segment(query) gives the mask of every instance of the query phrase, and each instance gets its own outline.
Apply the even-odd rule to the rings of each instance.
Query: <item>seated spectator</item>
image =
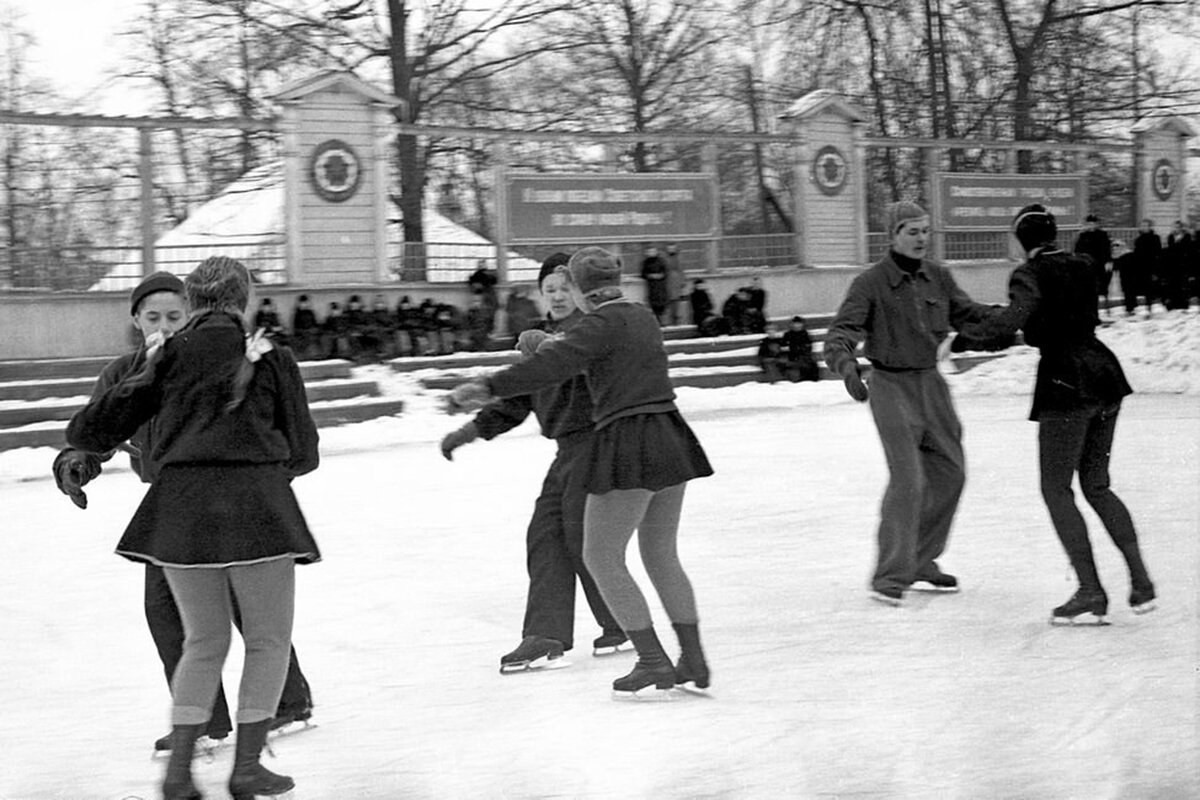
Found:
[[[479,295],[471,295],[471,304],[466,313],[465,328],[467,339],[467,349],[476,352],[482,352],[489,349],[491,321],[491,313],[487,306],[484,298]]]
[[[805,320],[800,316],[793,316],[788,329],[782,336],[783,353],[785,361],[783,368],[784,376],[793,382],[806,381],[817,381],[819,377],[819,367],[814,358],[812,340],[806,326]]]
[[[462,316],[457,307],[448,303],[443,303],[435,305],[435,329],[437,336],[438,354],[453,354],[458,348],[460,335],[463,328]]]
[[[348,328],[347,321],[339,303],[335,302],[330,302],[325,319],[322,324],[322,347],[326,358],[352,358],[352,350],[348,335]]]
[[[261,329],[267,337],[281,345],[288,345],[288,337],[271,298],[262,298],[254,317],[254,329]]]
[[[346,333],[351,349],[351,359],[357,362],[366,358],[368,350],[367,344],[370,333],[370,315],[364,307],[358,294],[354,294],[349,297],[345,311]]]
[[[396,324],[400,340],[401,353],[408,356],[419,356],[425,352],[427,345],[426,332],[423,315],[421,309],[414,305],[408,295],[403,295],[398,301],[395,314]]]
[[[770,383],[775,383],[783,377],[786,360],[784,355],[783,338],[775,325],[769,325],[765,337],[761,342],[758,350],[757,357],[760,368]]]
[[[373,296],[371,309],[368,313],[368,324],[362,339],[364,357],[377,361],[387,359],[393,356],[395,348],[395,333],[396,329],[393,315],[383,294],[378,293]]]
[[[298,298],[292,317],[292,326],[293,348],[297,359],[302,360],[320,356],[320,326],[307,294],[300,294]]]
[[[713,315],[713,301],[707,290],[704,279],[694,279],[693,288],[689,296],[692,314],[692,321],[700,335],[712,335],[705,332],[705,324]]]

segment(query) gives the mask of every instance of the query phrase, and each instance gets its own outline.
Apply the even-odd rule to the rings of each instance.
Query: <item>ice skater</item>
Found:
[[[860,403],[868,400],[891,476],[882,501],[878,534],[878,560],[871,582],[871,598],[887,605],[902,606],[907,589],[938,592],[958,592],[958,579],[942,571],[936,560],[943,554],[965,481],[965,462],[961,441],[962,429],[946,382],[937,368],[939,349],[951,330],[978,316],[987,307],[972,301],[958,286],[947,269],[927,258],[931,221],[925,209],[906,200],[888,206],[890,253],[854,279],[827,333],[823,351],[828,368],[842,377],[848,393]],[[864,352],[872,367],[869,387],[862,381],[855,348],[865,339]]]
[[[588,313],[560,337],[546,343],[527,359],[482,380],[460,385],[449,396],[451,407],[474,407],[495,397],[516,397],[560,384],[583,372],[593,401],[594,434],[589,438],[582,479],[588,493],[584,515],[584,560],[610,609],[637,650],[638,660],[630,673],[613,681],[614,698],[659,697],[676,685],[705,690],[711,678],[700,642],[695,594],[677,554],[677,531],[687,481],[713,474],[703,449],[676,407],[658,320],[649,309],[629,301],[621,292],[621,263],[613,254],[593,246],[575,252],[564,271],[577,305]],[[626,549],[636,529],[642,562],[675,629],[682,652],[673,666],[656,634],[647,602],[625,563]]]
[[[73,449],[108,453],[154,419],[154,438],[148,458],[159,471],[117,546],[119,556],[162,567],[183,619],[185,638],[182,657],[172,677],[172,744],[162,788],[167,800],[200,798],[190,772],[195,742],[208,723],[231,638],[231,596],[241,609],[245,650],[238,705],[235,756],[228,787],[235,800],[280,794],[295,787],[293,779],[269,771],[258,761],[286,678],[294,607],[294,565],[319,561],[320,555],[291,489],[291,478],[312,471],[318,465],[317,431],[309,412],[300,370],[290,352],[261,337],[246,337],[243,318],[250,294],[250,275],[242,264],[223,256],[204,260],[183,282],[190,320],[170,338],[152,337],[142,367],[76,412],[67,428],[67,441]]]
[[[583,524],[587,492],[582,480],[593,426],[591,418],[592,400],[582,373],[559,385],[490,403],[469,422],[442,438],[441,451],[448,460],[456,449],[478,438],[490,440],[520,425],[532,411],[538,419],[543,435],[556,441],[557,451],[546,475],[527,530],[526,548],[529,585],[521,641],[516,649],[500,657],[501,672],[564,666],[564,651],[573,649],[575,586],[577,576],[589,606],[603,633],[592,643],[594,655],[613,654],[629,642],[588,572],[583,560]],[[524,355],[531,355],[549,335],[572,328],[583,316],[568,288],[565,276],[556,270],[570,259],[566,253],[556,253],[544,261],[537,283],[550,312],[547,330],[523,330],[517,344]]]
[[[1025,342],[1039,348],[1040,354],[1030,419],[1037,421],[1042,495],[1057,533],[1078,580],[1078,591],[1064,604],[1052,610],[1052,624],[1103,624],[1109,602],[1098,576],[1086,524],[1074,500],[1072,482],[1077,472],[1083,496],[1095,511],[1127,563],[1131,584],[1129,603],[1136,614],[1154,609],[1156,593],[1143,561],[1131,514],[1110,486],[1109,465],[1121,400],[1132,392],[1116,356],[1094,336],[1100,322],[1090,263],[1086,259],[1066,253],[1057,247],[1057,227],[1054,215],[1038,203],[1021,208],[1011,227],[1027,256],[1009,279],[1009,306],[990,310],[983,321],[965,326],[951,346],[955,350],[992,350],[1007,346],[1016,330],[1023,330]]]
[[[133,323],[143,338],[170,336],[186,322],[183,281],[169,272],[157,272],[145,278],[132,290],[130,298]],[[169,685],[182,653],[184,638],[183,622],[162,568],[152,563],[145,563],[144,608],[146,619]],[[65,448],[54,458],[53,471],[59,489],[81,508],[87,508],[87,497],[83,487],[100,474],[104,464],[114,453],[95,453]],[[293,649],[290,655],[288,674],[273,725],[281,728],[291,723],[308,720],[312,713],[311,693]],[[144,424],[121,447],[129,452],[131,467],[143,482],[151,483],[158,472],[148,456],[153,449],[150,424]],[[119,381],[141,369],[148,345],[144,343],[139,349],[115,359],[103,369],[93,390],[93,398],[98,398]],[[232,726],[223,688],[219,685],[211,716],[203,735],[213,744],[227,738]],[[168,735],[154,741],[155,752],[169,751],[172,737]],[[241,623],[235,603],[234,619],[239,628]]]

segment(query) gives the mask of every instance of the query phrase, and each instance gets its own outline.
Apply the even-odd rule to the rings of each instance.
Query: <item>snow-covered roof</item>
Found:
[[[830,112],[839,115],[852,122],[858,122],[867,120],[867,115],[836,92],[828,89],[817,89],[796,100],[780,115],[780,119],[789,120],[807,119],[823,112]]]

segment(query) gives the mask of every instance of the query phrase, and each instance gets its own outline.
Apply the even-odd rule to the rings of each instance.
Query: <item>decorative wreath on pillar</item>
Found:
[[[847,182],[848,174],[848,166],[846,158],[838,148],[832,145],[827,145],[818,150],[812,162],[812,173],[814,182],[822,193],[832,196],[842,192]]]
[[[360,186],[362,175],[361,161],[352,147],[345,142],[337,139],[331,139],[323,142],[315,148],[309,163],[309,177],[315,192],[323,199],[330,202],[343,202],[354,196]]]
[[[1151,175],[1151,181],[1153,192],[1158,199],[1165,201],[1170,199],[1174,193],[1178,182],[1178,174],[1173,164],[1167,159],[1160,159],[1154,166]]]

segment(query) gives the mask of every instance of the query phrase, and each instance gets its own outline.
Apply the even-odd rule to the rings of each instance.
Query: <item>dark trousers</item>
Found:
[[[604,632],[616,633],[622,630],[607,607],[583,561],[583,523],[587,494],[582,478],[589,434],[559,438],[557,454],[548,471],[527,529],[527,564],[529,584],[522,636],[536,635],[560,640],[566,649],[572,649],[575,611],[575,586],[577,577],[593,616]]]
[[[1073,476],[1078,472],[1080,487],[1085,499],[1098,515],[1114,543],[1125,558],[1134,588],[1150,588],[1151,583],[1142,559],[1132,518],[1125,505],[1110,488],[1109,463],[1120,403],[1105,407],[1094,407],[1068,414],[1040,417],[1038,435],[1042,494],[1056,531],[1080,582],[1080,588],[1095,590],[1101,589],[1085,521],[1075,502],[1072,487]]]
[[[169,686],[182,654],[185,635],[179,610],[162,568],[147,563],[145,574],[144,609],[150,632],[163,665],[166,678]],[[287,676],[277,713],[281,716],[311,709],[312,703],[310,689],[300,669],[294,648],[291,648]],[[228,707],[223,686],[219,686],[205,734],[216,737],[226,736],[232,728]],[[233,622],[241,631],[241,619],[237,604],[233,600]]]
[[[870,380],[870,406],[891,475],[882,501],[878,540],[878,561],[871,585],[878,590],[905,590],[915,580],[940,574],[935,560],[943,553],[965,481],[965,461],[961,443],[962,428],[943,377],[935,368],[917,371],[891,372],[875,369]]]

